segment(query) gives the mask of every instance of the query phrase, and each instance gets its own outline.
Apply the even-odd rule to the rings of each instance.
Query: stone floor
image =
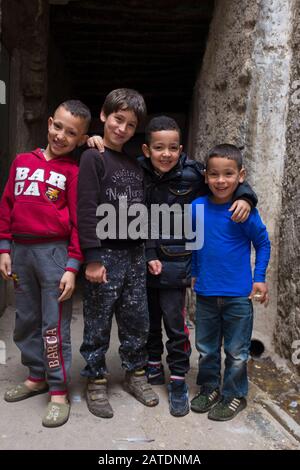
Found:
[[[70,387],[70,396],[72,405],[70,419],[64,426],[54,429],[42,428],[41,421],[47,402],[47,395],[41,395],[13,404],[7,403],[0,398],[0,449],[14,450],[19,449],[54,449],[136,450],[212,450],[221,449],[233,450],[242,449],[247,450],[300,449],[300,444],[277,420],[272,417],[264,406],[256,400],[257,390],[256,386],[251,386],[247,408],[231,421],[222,423],[209,421],[206,415],[191,412],[183,418],[174,418],[169,414],[167,394],[165,386],[156,387],[160,397],[160,404],[154,408],[146,408],[122,389],[123,372],[120,366],[116,325],[113,326],[111,345],[108,356],[108,363],[111,373],[109,392],[111,403],[115,413],[112,419],[100,419],[89,413],[86,406],[84,396],[84,381],[79,374],[83,361],[78,351],[81,342],[82,330],[82,305],[78,301],[75,305],[72,326],[73,357],[72,383]],[[9,386],[24,379],[27,372],[20,363],[19,352],[11,340],[14,320],[14,310],[10,307],[0,319],[0,339],[6,343],[6,364],[0,366],[0,397]],[[197,354],[194,349],[191,359],[192,368],[188,378],[191,397],[197,390],[195,383],[197,368]],[[191,330],[191,341],[194,342],[194,330]]]

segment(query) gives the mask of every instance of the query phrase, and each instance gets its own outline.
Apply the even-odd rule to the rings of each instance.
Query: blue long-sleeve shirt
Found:
[[[204,236],[204,243],[201,249],[192,251],[192,277],[196,277],[195,292],[200,295],[207,296],[248,296],[252,289],[253,282],[265,282],[265,276],[270,256],[270,243],[267,231],[256,209],[252,210],[246,222],[242,223],[236,223],[231,220],[232,212],[228,211],[232,203],[220,204],[215,204],[210,201],[209,196],[204,196],[193,201],[192,206],[193,230],[201,230],[202,220],[196,220],[196,204],[204,204]],[[255,266],[253,280],[250,259],[252,242],[256,252]]]

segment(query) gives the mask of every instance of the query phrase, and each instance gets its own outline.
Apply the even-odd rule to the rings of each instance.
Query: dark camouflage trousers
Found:
[[[115,313],[117,322],[120,345],[119,351],[122,362],[122,367],[128,371],[132,371],[143,368],[147,362],[146,346],[149,328],[149,322],[146,291],[146,264],[143,245],[129,249],[115,250],[105,248],[101,249],[102,262],[107,271],[107,284],[92,283],[85,280],[83,305],[84,323],[84,332],[83,341],[80,351],[87,364],[81,375],[89,377],[99,377],[107,372],[105,356],[109,346],[113,314]]]

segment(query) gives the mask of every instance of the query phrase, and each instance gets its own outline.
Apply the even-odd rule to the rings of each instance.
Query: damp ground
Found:
[[[272,400],[300,425],[300,377],[293,373],[288,373],[283,370],[278,368],[270,357],[262,357],[260,358],[251,358],[248,364],[248,371],[250,380],[258,386],[262,390],[267,393]]]

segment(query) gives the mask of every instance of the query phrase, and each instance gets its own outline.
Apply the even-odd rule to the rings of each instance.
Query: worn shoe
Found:
[[[49,402],[48,404],[46,413],[42,421],[43,426],[48,427],[56,427],[60,426],[64,424],[68,421],[70,412],[70,404],[68,403],[59,403]]]
[[[146,406],[150,407],[155,406],[159,403],[159,398],[157,394],[153,391],[150,385],[147,381],[147,379],[144,369],[139,371],[131,372],[126,371],[125,378],[124,386],[125,390],[132,394],[135,398]]]
[[[96,378],[94,379],[88,379],[86,394],[87,407],[91,413],[99,417],[106,418],[112,418],[114,413],[112,408],[108,400],[107,389],[107,378]]]
[[[158,366],[152,365],[148,365],[146,369],[146,374],[148,381],[151,385],[161,385],[165,383],[165,378],[163,365],[161,364]]]
[[[17,385],[5,392],[4,399],[5,401],[10,402],[17,402],[31,397],[36,395],[41,394],[48,392],[49,388],[47,383],[44,388],[37,390],[33,390],[29,388],[24,384],[26,383],[21,383]]]
[[[208,418],[215,421],[225,421],[233,419],[235,416],[247,406],[247,400],[243,397],[239,398],[229,397],[222,397],[222,399],[212,408],[208,414]]]
[[[219,400],[220,396],[220,392],[218,388],[213,388],[206,385],[202,385],[198,394],[192,399],[191,404],[191,409],[195,412],[204,413],[210,410]]]
[[[187,384],[183,381],[171,381],[168,386],[169,398],[169,409],[172,416],[179,417],[184,416],[189,413],[189,407],[188,388]]]

